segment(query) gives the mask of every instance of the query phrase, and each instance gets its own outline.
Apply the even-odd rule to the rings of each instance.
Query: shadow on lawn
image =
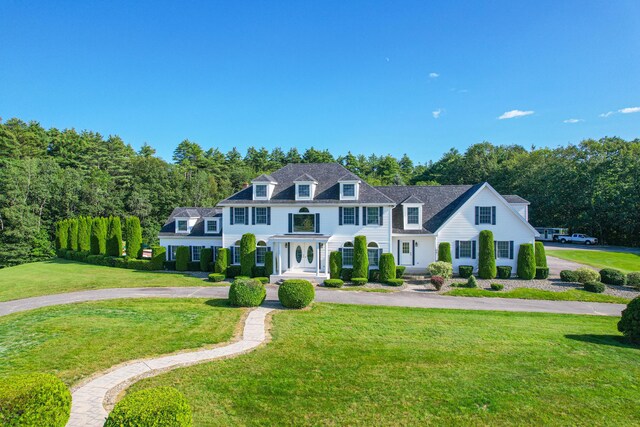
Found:
[[[600,335],[594,334],[589,334],[575,335],[570,334],[564,336],[570,339],[589,343],[594,344],[606,345],[625,348],[631,348],[640,349],[640,346],[629,343],[623,336],[619,335],[610,335],[604,334]]]

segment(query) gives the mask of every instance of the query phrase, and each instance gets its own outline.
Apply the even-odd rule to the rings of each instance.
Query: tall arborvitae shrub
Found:
[[[489,230],[481,230],[479,237],[479,259],[478,276],[483,279],[492,279],[496,277],[497,273],[493,233]]]
[[[365,236],[356,236],[354,240],[354,248],[353,267],[352,278],[368,278],[368,272],[369,264],[367,248],[367,241]]]
[[[110,216],[109,219],[109,223],[107,239],[107,255],[115,257],[118,257],[122,256],[122,234],[121,221],[118,216]]]
[[[179,246],[176,250],[176,271],[187,271],[190,258],[190,254],[189,247],[185,246]]]
[[[56,223],[56,249],[68,249],[68,234],[69,224],[67,220],[61,220]]]
[[[255,265],[255,261],[256,239],[254,234],[250,233],[247,233],[242,236],[240,244],[240,252],[241,274],[243,276],[251,277],[252,275],[253,268]]]
[[[338,251],[332,251],[330,254],[330,279],[340,279],[342,270],[342,253]]]
[[[438,261],[442,261],[445,262],[452,263],[452,259],[451,246],[450,242],[440,242],[438,246]]]
[[[106,231],[105,222],[103,218],[97,217],[92,220],[91,232],[90,247],[91,254],[96,255],[104,255],[106,252]]]
[[[213,249],[211,248],[203,248],[201,249],[200,258],[200,270],[204,272],[210,271],[210,266],[213,262]]]
[[[91,248],[90,243],[91,221],[91,218],[87,217],[78,217],[78,251],[90,251]]]
[[[69,219],[69,227],[68,231],[69,243],[68,248],[74,251],[78,251],[78,230],[79,224],[77,218]]]
[[[162,270],[163,268],[164,262],[166,258],[166,248],[162,246],[154,246],[152,249],[152,260],[153,270]]]
[[[214,273],[226,274],[227,267],[229,264],[230,254],[230,250],[227,248],[218,248],[216,260],[214,266]]]
[[[517,276],[522,279],[526,280],[530,280],[535,277],[536,269],[536,264],[534,250],[534,246],[531,244],[521,244],[519,249],[517,271]]]
[[[386,283],[392,279],[396,279],[396,266],[394,257],[392,253],[382,253],[379,262],[380,280],[382,283]]]
[[[126,218],[125,226],[126,244],[126,252],[128,257],[133,258],[140,258],[142,254],[142,234],[140,222],[139,217],[131,216]]]
[[[273,274],[274,274],[274,255],[272,251],[266,251],[265,254],[265,261],[264,266],[265,272],[265,276],[268,277]]]
[[[538,241],[536,242],[535,243],[535,254],[536,266],[539,267],[547,267],[547,262],[545,248],[543,242]]]

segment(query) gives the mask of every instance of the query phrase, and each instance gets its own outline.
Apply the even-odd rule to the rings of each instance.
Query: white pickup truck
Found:
[[[590,237],[584,234],[579,234],[575,233],[571,235],[561,235],[557,236],[557,241],[564,243],[583,243],[586,245],[594,245],[598,243],[598,239],[594,237]]]

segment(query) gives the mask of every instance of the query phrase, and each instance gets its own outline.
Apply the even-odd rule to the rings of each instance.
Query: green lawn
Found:
[[[279,311],[273,318],[272,342],[244,356],[176,370],[135,384],[133,390],[159,385],[173,385],[184,393],[194,409],[194,425],[516,425],[636,425],[640,416],[637,381],[640,376],[640,348],[621,344],[616,327],[617,318],[590,316],[397,308],[317,304],[308,311]]]
[[[35,371],[53,373],[70,385],[82,378],[123,362],[147,356],[168,353],[183,349],[190,349],[229,340],[235,332],[244,310],[228,307],[225,300],[187,299],[157,299],[156,298],[91,302],[51,307],[0,317],[0,374],[19,373]]]
[[[624,272],[640,271],[640,254],[592,250],[552,250],[548,249],[545,254],[555,257],[591,266],[600,269],[609,267],[618,269]]]
[[[444,293],[444,295],[454,296],[471,297],[510,298],[544,300],[579,301],[594,302],[617,303],[627,304],[630,299],[609,295],[593,293],[577,289],[572,289],[558,292],[531,288],[518,288],[508,291],[497,291],[475,288],[458,288]]]
[[[210,283],[188,275],[179,274],[147,272],[86,264],[67,260],[56,259],[51,261],[25,264],[8,268],[0,269],[0,301],[4,301],[43,295],[83,290],[108,288],[206,286]]]

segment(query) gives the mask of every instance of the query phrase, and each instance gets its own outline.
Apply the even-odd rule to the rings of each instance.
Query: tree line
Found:
[[[484,142],[472,145],[463,153],[453,148],[436,161],[421,161],[406,154],[399,158],[389,155],[339,155],[311,147],[306,151],[258,148],[251,147],[244,154],[235,148],[224,153],[219,147],[204,148],[196,142],[185,140],[177,145],[171,162],[161,159],[150,145],[145,144],[137,151],[116,135],[104,136],[96,132],[42,127],[37,121],[26,122],[15,118],[0,123],[0,267],[48,258],[53,255],[55,222],[62,219],[84,217],[138,217],[141,222],[143,241],[148,244],[156,243],[158,230],[175,206],[212,206],[239,189],[257,175],[271,172],[289,163],[306,162],[338,162],[373,185],[407,184],[418,185],[472,184],[488,180],[502,194],[518,194],[531,202],[530,221],[533,225],[563,227],[592,234],[609,244],[639,245],[640,238],[640,140],[627,141],[613,136],[555,148],[525,148],[517,145],[499,146]]]

